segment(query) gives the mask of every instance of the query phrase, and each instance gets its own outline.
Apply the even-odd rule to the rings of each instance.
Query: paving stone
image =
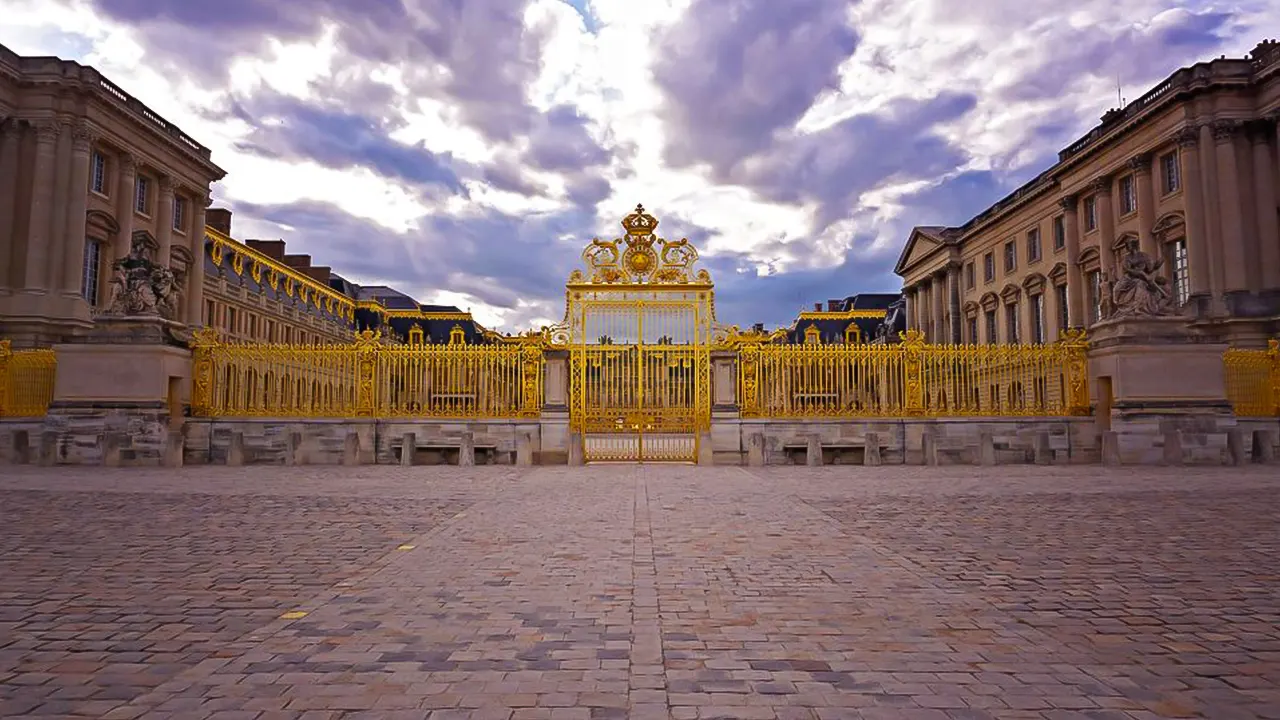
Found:
[[[0,481],[0,716],[341,718],[824,718],[1270,718],[1280,706],[1280,580],[1270,569],[1280,552],[1280,494],[1271,475],[1256,469],[1128,468],[1104,475],[1084,467],[930,468],[740,468],[608,465],[573,468],[473,467],[291,467],[143,469],[11,467]]]

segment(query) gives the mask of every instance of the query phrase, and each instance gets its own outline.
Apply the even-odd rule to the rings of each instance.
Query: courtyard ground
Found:
[[[203,718],[939,718],[1280,718],[1280,475],[1275,469],[1027,468],[718,468],[610,465],[581,468],[248,467],[168,469],[0,468],[0,716]]]

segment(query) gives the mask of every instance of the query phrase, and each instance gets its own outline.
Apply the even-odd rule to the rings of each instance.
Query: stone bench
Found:
[[[781,448],[791,464],[803,464],[814,466],[829,464],[836,465],[880,465],[881,451],[886,445],[880,441],[878,433],[866,433],[864,440],[847,439],[825,442],[816,434],[808,437],[804,442],[792,441],[783,443]]]
[[[450,464],[462,466],[470,466],[478,464],[496,464],[500,458],[497,444],[475,444],[470,433],[463,434],[457,442],[436,440],[419,442],[414,433],[408,433],[398,440],[393,440],[390,446],[393,456],[398,463],[405,466]],[[413,447],[412,452],[406,454],[405,447]]]

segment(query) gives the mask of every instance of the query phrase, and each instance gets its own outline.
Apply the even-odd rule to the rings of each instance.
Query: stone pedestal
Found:
[[[158,317],[100,317],[94,330],[78,342],[54,346],[58,358],[54,397],[45,420],[45,429],[56,436],[57,464],[78,464],[163,465],[167,456],[170,430],[181,429],[190,386],[191,356],[183,341],[184,326]]]
[[[1228,462],[1228,434],[1236,423],[1226,396],[1223,354],[1228,348],[1191,330],[1185,318],[1173,317],[1109,319],[1092,327],[1089,354],[1091,385],[1099,432],[1115,432],[1116,458],[1120,464],[1156,465],[1172,461],[1175,450],[1166,441],[1176,433],[1182,463],[1219,465]]]

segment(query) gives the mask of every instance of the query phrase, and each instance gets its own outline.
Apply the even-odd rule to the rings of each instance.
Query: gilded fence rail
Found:
[[[10,340],[0,340],[0,417],[40,417],[45,415],[53,398],[56,369],[56,357],[53,349],[43,349],[12,351]]]
[[[917,416],[1051,416],[1090,414],[1085,341],[1082,333],[1068,333],[1061,342],[1050,345],[1018,346],[1002,345],[980,346],[925,345],[922,334],[909,330],[898,345],[814,345],[774,344],[766,335],[742,336],[734,343],[739,353],[739,397],[743,417],[798,418],[839,418]]]
[[[380,417],[498,418],[537,417],[541,411],[544,373],[542,346],[528,337],[492,345],[383,345],[374,333],[364,333],[350,345],[281,345],[220,343],[215,333],[200,330],[194,340],[192,413],[202,417]]]
[[[1235,414],[1240,417],[1269,417],[1280,416],[1280,341],[1271,339],[1266,350],[1230,349],[1224,354],[1224,365],[1227,396]]]

